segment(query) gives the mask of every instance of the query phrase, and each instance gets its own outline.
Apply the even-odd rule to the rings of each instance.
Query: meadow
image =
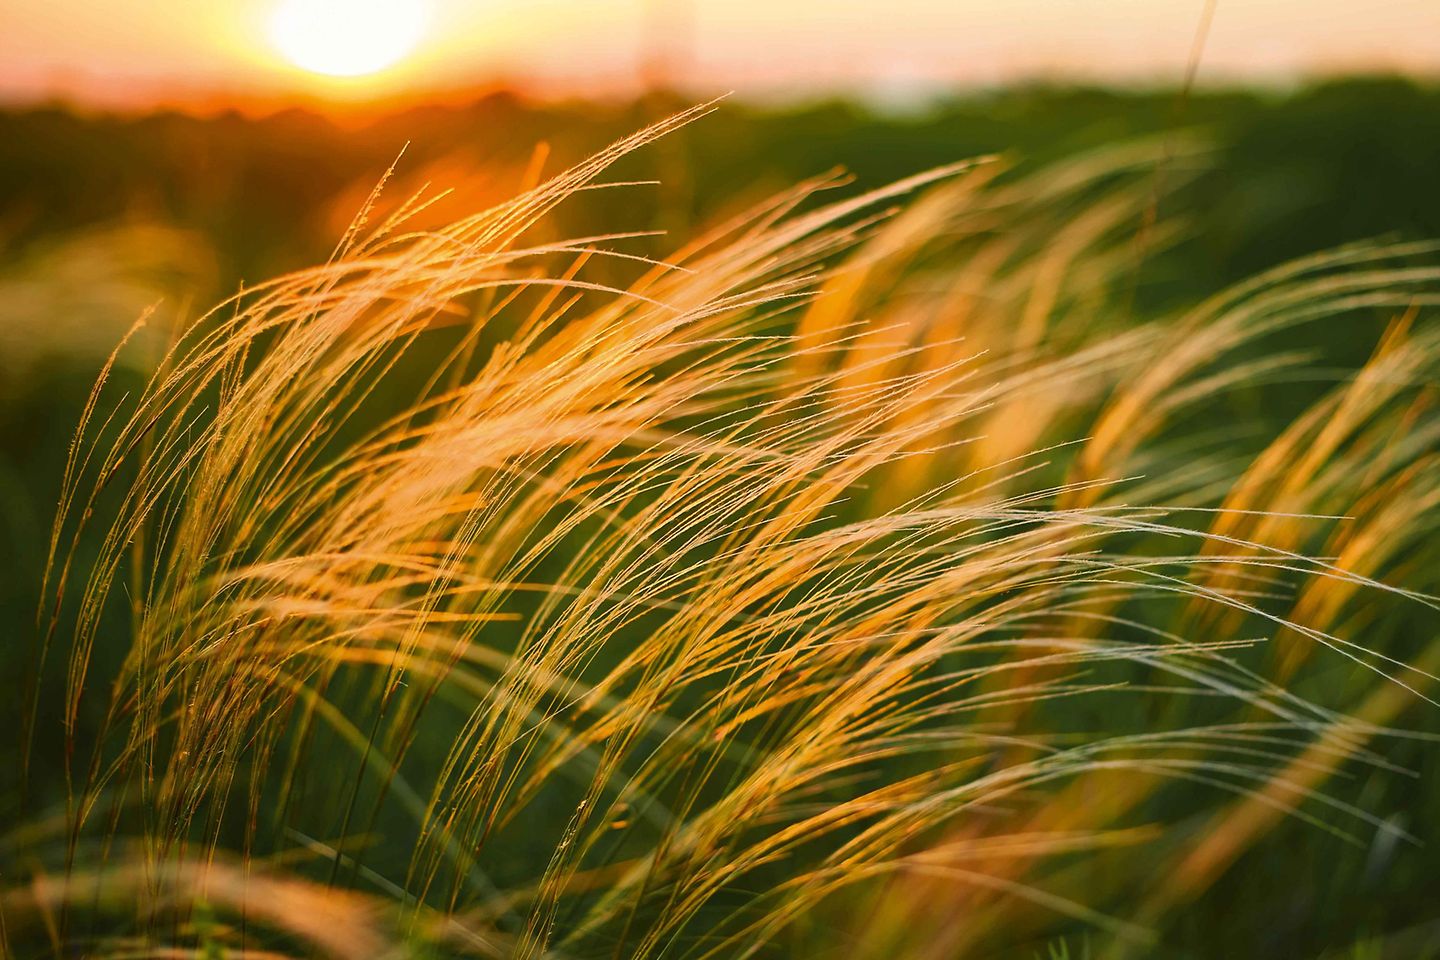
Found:
[[[309,115],[84,117],[59,108],[0,114],[0,504],[5,760],[0,775],[0,945],[7,956],[654,957],[1421,957],[1440,953],[1434,904],[1439,512],[1440,90],[1378,77],[1280,93],[1015,89],[896,114],[839,103],[780,109],[654,96],[636,103],[540,105],[510,95],[347,123]]]

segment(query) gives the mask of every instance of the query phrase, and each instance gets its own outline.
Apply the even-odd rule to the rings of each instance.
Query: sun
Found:
[[[270,34],[275,47],[296,66],[315,73],[339,77],[352,77],[373,73],[396,63],[413,50],[422,38],[428,21],[428,11],[423,0],[283,0],[275,9],[270,22]]]

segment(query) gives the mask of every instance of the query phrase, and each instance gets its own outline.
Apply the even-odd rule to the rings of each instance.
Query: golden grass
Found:
[[[1416,323],[1440,280],[1426,247],[1356,246],[1290,265],[1170,318],[1134,321],[1125,308],[1151,148],[1112,150],[1015,182],[994,160],[942,169],[860,196],[824,204],[825,178],[762,202],[656,263],[624,252],[625,235],[530,243],[534,227],[558,204],[596,187],[612,162],[703,112],[697,109],[641,133],[508,202],[436,230],[410,230],[421,196],[373,226],[374,197],[328,264],[250,289],[183,334],[141,395],[106,413],[98,387],[82,422],[56,515],[43,644],[64,648],[67,788],[63,810],[6,840],[44,866],[0,900],[7,938],[123,956],[169,956],[218,949],[380,956],[415,950],[511,957],[743,956],[758,953],[947,956],[1045,931],[1057,915],[1099,925],[1130,944],[1204,888],[1283,809],[1332,829],[1374,817],[1320,789],[1340,764],[1384,764],[1366,746],[1433,677],[1362,641],[1383,610],[1429,604],[1413,568],[1437,507],[1434,333]],[[1398,318],[1366,368],[1270,437],[1239,434],[1226,401],[1304,368],[1305,356],[1273,347],[1307,324],[1379,313]],[[1175,784],[1214,819],[1200,844],[1136,811]],[[1333,703],[1309,704],[1282,684],[1316,656],[1350,667]],[[1152,892],[1149,908],[1115,915],[1136,890]],[[1162,858],[1182,863],[1167,885],[1152,882]]]

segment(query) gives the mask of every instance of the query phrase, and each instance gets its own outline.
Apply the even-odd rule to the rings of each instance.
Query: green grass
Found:
[[[3,933],[16,956],[240,954],[558,957],[1027,956],[1077,941],[1100,957],[1167,950],[1192,908],[1281,823],[1361,839],[1388,822],[1360,788],[1386,778],[1404,710],[1434,697],[1434,526],[1440,501],[1435,404],[1437,247],[1366,242],[1316,254],[1157,316],[1137,309],[1134,271],[1183,233],[1169,218],[1154,222],[1156,162],[1201,156],[1176,139],[1096,150],[1021,176],[992,159],[961,163],[866,193],[822,177],[746,207],[654,260],[626,233],[568,238],[546,227],[559,207],[599,197],[609,169],[695,113],[653,127],[498,205],[430,226],[423,196],[367,205],[328,263],[249,288],[180,331],[139,391],[110,390],[108,364],[84,412],[60,490],[22,726],[23,816],[4,837]],[[1363,327],[1374,350],[1362,367],[1337,374],[1308,348],[1325,325]]]

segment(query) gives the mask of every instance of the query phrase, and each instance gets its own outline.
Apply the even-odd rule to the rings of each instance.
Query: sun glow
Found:
[[[340,77],[350,77],[373,73],[393,65],[414,49],[421,39],[428,22],[428,12],[422,0],[282,0],[270,20],[270,35],[277,49],[297,67],[316,73]]]

